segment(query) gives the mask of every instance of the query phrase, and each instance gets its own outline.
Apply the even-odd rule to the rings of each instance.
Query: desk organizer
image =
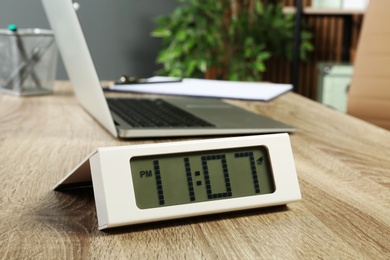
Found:
[[[55,78],[57,61],[57,49],[54,40],[53,34],[51,30],[37,29],[23,29],[17,30],[15,28],[12,30],[0,29],[0,91],[17,95],[29,95],[48,94],[52,92]]]

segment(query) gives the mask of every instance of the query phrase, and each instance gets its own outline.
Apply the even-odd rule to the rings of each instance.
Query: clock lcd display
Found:
[[[176,154],[148,156],[134,157],[130,159],[130,164],[135,195],[137,206],[141,209],[155,208],[160,207],[193,203],[249,196],[272,193],[276,191],[267,148],[264,145],[259,147],[238,148]]]

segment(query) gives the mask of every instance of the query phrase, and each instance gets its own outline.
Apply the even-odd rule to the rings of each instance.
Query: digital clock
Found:
[[[156,156],[144,156],[131,158],[130,162],[135,198],[137,205],[140,209],[144,209],[209,201],[273,193],[275,190],[275,186],[272,171],[270,165],[268,152],[266,146],[259,146],[257,147],[250,147],[205,151],[193,153],[185,153]]]
[[[282,205],[301,199],[301,196],[288,134],[274,134],[268,135],[249,136],[151,144],[99,148],[57,185],[56,190],[80,182],[87,182],[92,179],[99,225],[99,229],[164,220],[224,212],[277,205]]]

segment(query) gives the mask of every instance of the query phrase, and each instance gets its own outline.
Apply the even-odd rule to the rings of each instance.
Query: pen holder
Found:
[[[55,78],[57,61],[57,50],[53,34],[51,30],[37,29],[22,29],[15,31],[0,29],[0,91],[3,92],[16,95],[35,95],[48,94],[52,93]]]

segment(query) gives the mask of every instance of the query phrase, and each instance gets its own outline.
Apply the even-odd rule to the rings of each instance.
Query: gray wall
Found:
[[[132,76],[144,77],[151,76],[159,67],[155,62],[158,50],[160,47],[160,40],[151,37],[150,33],[155,26],[154,19],[156,16],[169,14],[177,5],[176,0],[78,0],[80,7],[78,15],[100,78],[106,80],[118,79],[123,73]],[[19,28],[50,28],[49,26],[40,0],[0,0],[0,28],[7,28],[9,23],[13,23],[17,24]],[[60,58],[57,73],[57,79],[67,79],[67,75]]]

